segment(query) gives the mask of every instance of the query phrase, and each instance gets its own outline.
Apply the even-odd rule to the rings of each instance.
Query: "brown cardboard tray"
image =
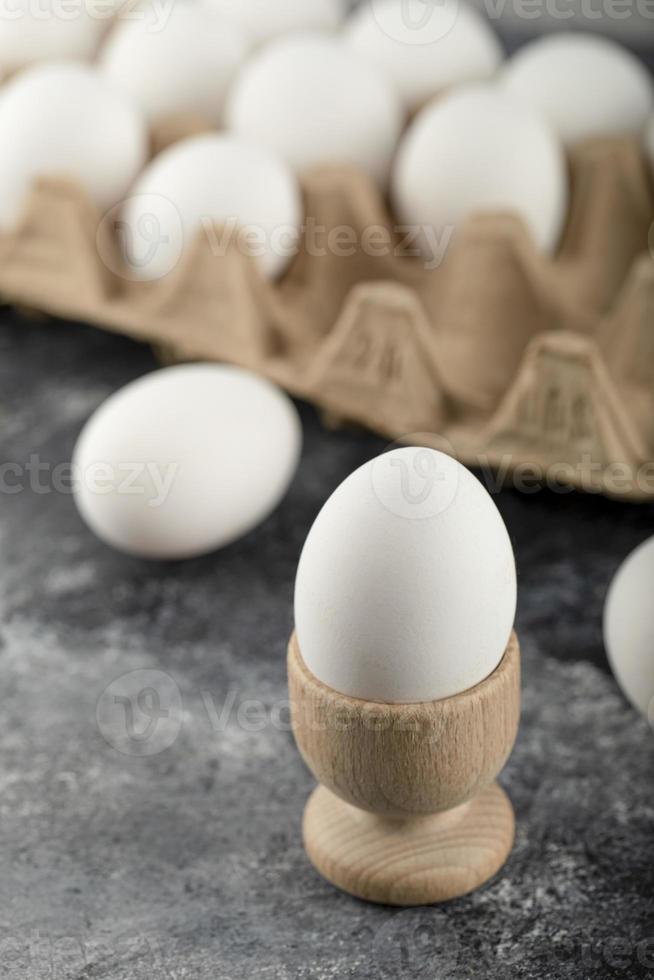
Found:
[[[374,255],[362,247],[366,229],[386,227],[393,243],[392,220],[377,188],[362,174],[346,168],[323,168],[305,176],[305,215],[322,231],[348,229],[343,245],[316,255],[304,245],[280,283],[264,282],[253,260],[233,247],[218,257],[206,233],[199,236],[174,270],[158,283],[138,283],[121,273],[121,257],[110,227],[79,188],[61,179],[43,179],[35,185],[16,233],[0,238],[0,297],[4,302],[87,323],[154,344],[173,359],[205,359],[237,363],[269,377],[292,394],[315,403],[329,420],[365,425],[392,440],[408,438],[442,446],[468,464],[492,469],[508,485],[565,485],[633,500],[654,499],[654,261],[651,248],[654,196],[647,162],[636,140],[589,141],[571,153],[572,204],[562,246],[554,260],[539,254],[519,219],[501,214],[474,217],[456,234],[441,266],[432,269],[392,247]]]

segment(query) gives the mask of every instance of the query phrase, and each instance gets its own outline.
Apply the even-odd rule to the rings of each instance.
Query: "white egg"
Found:
[[[174,269],[186,249],[202,231],[207,237],[207,245],[218,258],[229,248],[238,248],[257,257],[263,273],[271,279],[281,274],[296,251],[302,217],[302,201],[299,186],[293,173],[283,162],[263,148],[251,145],[231,136],[207,134],[177,143],[154,159],[141,175],[125,204],[121,217],[122,239],[126,259],[135,278],[150,280],[161,278]],[[222,225],[222,231],[216,235],[214,226]]]
[[[306,540],[298,568],[295,591],[295,620],[299,647],[307,667],[322,683],[343,694],[371,702],[412,703],[445,698],[472,688],[493,673],[503,658],[512,630],[516,608],[516,570],[509,536],[493,500],[479,481],[455,460],[431,449],[412,447],[393,450],[355,470],[337,489],[320,512]]]
[[[151,125],[177,114],[191,113],[215,124],[220,123],[227,86],[246,55],[246,40],[241,30],[224,19],[214,10],[203,4],[182,3],[173,7],[161,28],[155,31],[146,19],[120,21],[103,49],[100,66],[106,77],[133,99],[145,114]]]
[[[52,63],[27,69],[7,85],[0,101],[0,229],[11,230],[20,217],[28,193],[36,177],[53,176],[69,178],[82,185],[98,207],[104,210],[117,203],[123,196],[146,160],[148,141],[146,124],[137,109],[119,93],[114,92],[92,67],[71,63]]]
[[[69,7],[67,15],[60,0],[11,0],[0,17],[0,75],[4,75],[36,62],[54,59],[67,59],[92,60],[107,22],[101,8],[97,10],[93,2],[80,2]]]
[[[517,101],[543,113],[565,144],[572,144],[591,137],[639,134],[648,116],[654,107],[654,83],[650,74],[636,56],[609,39],[591,34],[567,33],[551,35],[533,42],[518,51],[507,63],[501,77],[501,84],[505,92]]]
[[[418,232],[416,242],[424,257],[433,260],[435,248],[448,244],[452,234],[474,213],[510,212],[522,218],[539,248],[547,252],[553,252],[560,238],[566,215],[568,200],[567,167],[562,147],[546,123],[533,111],[515,105],[491,87],[473,86],[461,89],[424,108],[415,119],[400,145],[392,179],[392,194],[397,216],[403,224],[414,226]]]
[[[258,44],[274,37],[298,30],[335,30],[339,25],[344,14],[342,0],[209,0],[221,14],[243,28],[254,43]]]
[[[612,670],[623,692],[634,706],[654,724],[654,608],[652,602],[654,591],[654,538],[650,538],[634,551],[621,566],[613,579],[606,601],[604,613],[604,640]]]
[[[317,164],[343,163],[356,165],[382,183],[386,181],[391,161],[403,123],[403,113],[399,97],[391,82],[375,67],[368,64],[339,40],[318,35],[296,35],[273,42],[247,63],[231,88],[226,107],[226,120],[229,128],[276,151],[299,173]]]
[[[164,369],[133,382],[110,397],[90,418],[78,439],[73,458],[76,504],[85,523],[105,542],[123,552],[150,559],[182,559],[206,553],[233,542],[262,522],[279,504],[295,474],[301,445],[301,426],[294,405],[277,387],[246,371],[230,366],[198,364]]]
[[[412,110],[446,88],[457,84],[485,79],[495,74],[502,60],[502,49],[487,20],[467,3],[451,0],[426,5],[423,0],[413,0],[409,3],[399,3],[395,0],[372,0],[357,7],[346,28],[346,39],[353,49],[385,71],[393,80],[401,93],[408,108]]]

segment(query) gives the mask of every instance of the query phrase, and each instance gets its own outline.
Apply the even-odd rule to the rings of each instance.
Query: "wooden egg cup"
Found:
[[[288,672],[293,732],[301,754],[321,785],[312,793],[305,810],[303,828],[305,848],[316,869],[331,883],[359,898],[386,905],[417,906],[446,901],[475,890],[497,873],[509,856],[513,844],[515,824],[511,802],[495,780],[508,759],[517,735],[520,710],[520,655],[518,639],[513,633],[501,664],[492,675],[470,691],[442,700],[417,704],[389,704],[363,701],[341,695],[318,680],[305,665],[294,633],[288,649]]]

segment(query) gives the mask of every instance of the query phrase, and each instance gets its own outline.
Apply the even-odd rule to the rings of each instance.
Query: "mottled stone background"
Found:
[[[628,506],[591,496],[503,492],[497,499],[513,538],[520,571],[519,627],[524,647],[524,712],[518,745],[502,779],[516,805],[519,831],[515,851],[503,873],[481,892],[440,909],[397,911],[365,905],[337,892],[314,873],[302,850],[299,819],[312,784],[288,733],[284,663],[296,562],[309,526],[326,497],[349,472],[383,448],[383,442],[365,434],[324,432],[309,407],[302,409],[306,441],[298,477],[279,511],[247,539],[211,557],[182,564],[148,564],[123,557],[102,546],[80,522],[68,493],[27,491],[0,495],[0,685],[0,976],[5,980],[256,980],[260,978],[439,978],[629,978],[654,976],[654,735],[620,695],[605,663],[600,626],[603,599],[612,574],[629,550],[654,532],[654,506]],[[54,466],[67,460],[86,416],[112,391],[155,365],[148,349],[85,327],[19,320],[5,313],[0,323],[0,423],[2,460],[28,464],[31,453]],[[135,687],[155,686],[169,714],[150,740],[134,744],[108,695],[124,689],[115,681],[136,670]],[[134,723],[143,730],[154,706],[148,701]]]

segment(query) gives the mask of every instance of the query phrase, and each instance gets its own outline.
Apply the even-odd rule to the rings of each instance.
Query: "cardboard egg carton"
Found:
[[[346,168],[324,168],[307,175],[304,184],[307,221],[324,236],[345,229],[338,248],[309,249],[308,237],[280,283],[264,281],[254,261],[232,246],[218,256],[206,233],[200,234],[168,277],[154,283],[133,282],[121,268],[120,250],[109,226],[79,188],[59,179],[36,183],[17,231],[0,239],[0,295],[5,302],[88,323],[154,344],[172,360],[205,359],[236,363],[267,376],[294,395],[317,404],[327,420],[365,425],[391,440],[412,437],[443,446],[466,463],[498,472],[503,483],[522,485],[563,484],[634,500],[654,499],[654,261],[647,245],[654,214],[654,195],[648,167],[637,141],[621,139],[586,143],[571,154],[572,203],[562,246],[554,260],[540,254],[520,221],[509,213],[474,217],[454,235],[443,262],[436,269],[404,254],[379,190],[362,174]],[[391,247],[374,251],[361,245],[371,229],[386,229]]]

